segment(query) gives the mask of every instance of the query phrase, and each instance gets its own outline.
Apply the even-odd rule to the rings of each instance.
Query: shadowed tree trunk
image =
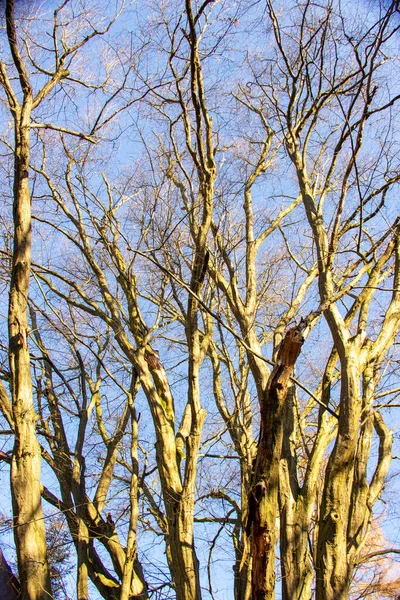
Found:
[[[6,16],[7,32],[11,53],[18,72],[23,99],[21,105],[12,89],[2,64],[1,80],[5,88],[14,122],[14,177],[13,200],[14,237],[9,303],[8,325],[9,329],[9,358],[13,417],[15,429],[15,439],[11,465],[11,483],[14,520],[14,535],[16,544],[22,595],[31,600],[52,598],[46,551],[46,540],[41,501],[40,479],[41,455],[36,433],[36,415],[33,404],[32,386],[28,345],[28,319],[27,306],[31,261],[31,206],[28,176],[30,153],[30,121],[33,104],[33,93],[18,50],[14,17],[14,0],[8,0],[6,4]]]
[[[20,596],[20,585],[17,579],[12,572],[5,558],[1,549],[0,550],[0,597],[4,600],[17,600]]]

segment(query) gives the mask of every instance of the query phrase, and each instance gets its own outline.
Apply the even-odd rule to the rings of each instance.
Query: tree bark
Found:
[[[272,600],[275,596],[275,551],[277,540],[276,520],[278,512],[278,490],[280,461],[282,450],[284,405],[287,397],[289,380],[293,367],[298,356],[303,342],[301,326],[297,326],[288,331],[279,348],[276,365],[270,375],[261,406],[261,425],[259,445],[256,460],[253,483],[249,497],[249,512],[247,522],[247,534],[252,533],[252,552],[253,560],[252,583],[252,600]]]
[[[46,541],[43,515],[41,505],[41,490],[40,481],[41,459],[40,449],[36,436],[36,423],[37,417],[33,404],[32,386],[28,345],[28,321],[27,306],[31,261],[31,208],[28,175],[30,152],[30,138],[29,131],[32,102],[32,91],[26,79],[21,76],[24,99],[22,106],[17,105],[13,107],[15,143],[14,152],[14,181],[13,196],[14,238],[8,320],[9,334],[9,357],[13,418],[15,427],[15,439],[11,465],[11,484],[14,521],[14,535],[17,551],[22,596],[34,600],[44,600],[52,597],[46,551]],[[14,3],[10,0],[6,5],[7,30],[12,54],[16,43],[13,11]]]
[[[2,550],[0,548],[0,597],[4,600],[18,600],[20,597],[20,586],[19,582],[11,570],[7,562],[4,557]]]
[[[15,440],[11,466],[11,484],[14,521],[14,534],[17,550],[20,579],[23,596],[31,599],[47,599],[52,597],[47,563],[45,530],[41,505],[41,494],[40,481],[41,459],[40,449],[36,436],[36,424],[37,416],[33,405],[32,386],[28,345],[28,328],[27,305],[30,270],[31,238],[31,217],[30,196],[28,184],[30,103],[28,101],[19,113],[15,126],[14,203],[14,243],[8,320],[9,326],[9,355],[13,416],[15,428]]]
[[[294,406],[295,389],[291,386],[284,406],[283,439],[279,481],[280,541],[280,555],[282,574],[282,600],[310,600],[312,593],[313,571],[309,555],[309,529],[311,518],[310,514],[314,506],[314,494],[307,494],[307,486],[301,489],[298,482],[295,431]]]
[[[329,460],[325,480],[325,486],[322,499],[320,517],[316,567],[317,577],[316,596],[322,600],[344,600],[348,598],[352,569],[347,560],[347,531],[349,520],[350,500],[354,471],[354,461],[357,447],[358,435],[358,426],[361,410],[359,387],[359,370],[356,358],[354,354],[348,357],[348,364],[342,364],[341,411],[348,409],[349,415],[343,415],[339,423],[339,429],[334,448]]]

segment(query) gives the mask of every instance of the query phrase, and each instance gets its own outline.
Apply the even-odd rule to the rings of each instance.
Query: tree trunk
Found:
[[[252,532],[252,550],[253,560],[252,583],[252,600],[272,600],[275,596],[275,552],[277,540],[276,520],[278,512],[278,490],[280,461],[282,449],[284,404],[287,398],[289,378],[303,342],[300,325],[289,330],[281,343],[278,353],[276,364],[269,378],[266,390],[261,405],[261,424],[260,439],[256,461],[253,484],[249,498],[249,511],[247,523],[247,533]]]
[[[24,132],[18,132],[25,139],[17,145],[15,161],[14,211],[14,246],[9,309],[9,357],[15,438],[11,467],[11,484],[14,521],[14,534],[17,550],[19,570],[23,595],[32,600],[52,597],[46,555],[46,538],[41,503],[40,473],[41,469],[41,456],[40,449],[36,436],[36,415],[33,404],[28,337],[27,303],[30,266],[30,200],[27,177],[27,165],[29,154],[29,137],[27,127]],[[26,126],[21,119],[21,128]]]
[[[183,485],[179,467],[180,459],[174,429],[175,419],[173,399],[165,371],[159,359],[149,347],[135,352],[135,367],[138,373],[152,412],[157,437],[156,452],[168,527],[166,540],[167,546],[167,558],[176,594],[176,600],[199,600],[201,596],[198,562],[194,546],[193,518],[194,508],[194,486],[197,456],[196,451],[199,441],[197,431],[194,431],[193,417],[191,427],[192,440],[186,439],[185,485]],[[195,416],[196,426],[200,432],[205,415],[203,410]]]
[[[5,89],[14,122],[13,223],[14,231],[8,319],[10,382],[15,436],[10,475],[14,523],[14,537],[16,545],[22,597],[31,600],[47,600],[52,597],[46,550],[46,537],[41,502],[41,453],[36,434],[36,424],[37,416],[34,410],[28,341],[28,315],[27,311],[28,293],[31,265],[31,207],[28,177],[30,154],[30,123],[34,96],[18,49],[14,13],[14,0],[8,0],[6,4],[6,19],[7,35],[11,53],[19,78],[23,101],[20,105],[12,89],[3,64],[1,70],[1,81]]]
[[[341,410],[338,434],[334,448],[328,463],[325,479],[325,485],[321,505],[317,552],[316,573],[316,597],[322,600],[347,600],[352,573],[352,568],[347,559],[347,532],[349,523],[350,501],[354,472],[354,463],[358,440],[358,428],[361,412],[360,389],[360,379],[356,346],[345,357],[341,357],[342,376],[341,387]]]
[[[242,518],[238,521],[234,531],[235,563],[233,567],[234,573],[234,600],[250,600],[251,596],[251,585],[252,559],[248,547],[249,542],[245,531],[243,530],[242,523],[246,521],[246,515],[248,515],[248,508],[249,492],[251,484],[251,470],[247,457],[241,460],[241,500]],[[245,452],[243,451],[243,457],[245,457]]]
[[[15,440],[11,465],[11,484],[14,521],[14,535],[17,552],[22,595],[30,600],[52,598],[46,552],[46,538],[41,503],[41,489],[40,482],[41,460],[40,448],[36,436],[36,415],[33,404],[32,386],[28,345],[28,324],[27,307],[31,254],[31,211],[28,181],[29,156],[30,152],[29,144],[30,98],[16,115],[15,125],[14,202],[13,212],[14,220],[14,241],[8,321],[9,325],[9,357],[13,414],[15,429]]]
[[[283,426],[283,442],[279,481],[280,533],[280,557],[282,573],[282,600],[310,600],[312,593],[313,571],[309,556],[309,543],[310,507],[310,500],[307,496],[306,490],[301,490],[298,483],[296,449],[294,409],[295,388],[291,387],[284,407]]]
[[[123,571],[121,585],[120,600],[145,600],[148,598],[147,589],[141,565],[137,558],[137,525],[139,517],[138,494],[138,481],[139,477],[138,470],[138,426],[135,408],[130,398],[131,430],[131,456],[132,470],[130,486],[130,520],[127,540],[126,555]],[[134,382],[132,387],[136,386]]]
[[[4,557],[2,550],[0,548],[0,596],[2,600],[18,600],[20,597],[20,586],[19,582],[12,572],[7,562]]]

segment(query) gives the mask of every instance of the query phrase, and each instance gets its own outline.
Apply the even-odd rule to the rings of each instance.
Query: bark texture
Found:
[[[15,439],[11,465],[11,483],[14,520],[14,534],[17,551],[22,596],[31,600],[44,600],[52,597],[46,551],[46,540],[42,509],[40,480],[41,458],[40,448],[36,436],[36,415],[33,403],[32,386],[28,345],[28,316],[27,309],[28,293],[31,264],[31,207],[28,177],[30,150],[30,119],[33,102],[32,90],[18,51],[14,18],[14,1],[8,0],[6,4],[6,14],[7,32],[10,48],[19,76],[23,97],[23,104],[19,105],[11,89],[8,90],[11,111],[14,118],[14,173],[13,204],[14,236],[8,321],[9,333],[9,357],[13,418],[15,430]]]
[[[253,484],[250,491],[247,530],[248,535],[252,534],[252,556],[253,560],[252,581],[252,600],[269,600],[275,597],[275,551],[277,540],[276,520],[278,513],[278,495],[280,462],[282,450],[284,405],[287,398],[289,380],[294,365],[300,352],[303,341],[301,325],[288,330],[279,348],[276,364],[270,375],[261,407],[261,425],[259,445],[255,464]]]
[[[0,550],[0,597],[4,600],[17,600],[20,596],[20,586],[19,582],[12,572],[5,558],[1,549]]]

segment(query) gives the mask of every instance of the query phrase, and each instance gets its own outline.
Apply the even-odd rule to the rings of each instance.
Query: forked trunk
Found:
[[[276,519],[278,512],[278,497],[279,469],[282,449],[284,404],[287,398],[289,378],[303,342],[300,325],[288,331],[279,348],[276,364],[270,376],[261,405],[261,424],[260,439],[255,468],[253,485],[250,492],[247,528],[247,534],[252,533],[252,552],[253,560],[252,583],[252,600],[272,600],[275,596],[275,552],[277,541]]]
[[[347,355],[341,357],[342,376],[341,385],[341,410],[338,433],[333,451],[330,457],[325,477],[325,485],[321,505],[316,564],[316,597],[321,600],[347,600],[354,566],[348,563],[348,538],[347,534],[349,523],[350,501],[354,471],[354,463],[357,447],[359,422],[361,413],[360,386],[360,379],[356,346]]]
[[[282,573],[282,600],[310,600],[312,593],[313,571],[309,555],[309,526],[310,500],[307,496],[307,489],[300,490],[297,474],[297,467],[294,408],[295,388],[291,387],[288,394],[284,409],[283,442],[279,481],[280,539],[280,561]]]

